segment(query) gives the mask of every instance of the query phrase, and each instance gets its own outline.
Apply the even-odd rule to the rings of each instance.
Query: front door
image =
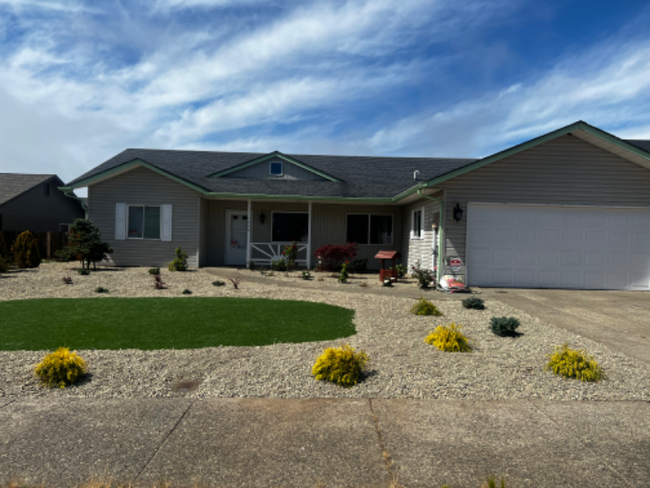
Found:
[[[226,265],[246,265],[247,235],[247,229],[248,219],[246,211],[229,211],[226,212],[226,257],[225,261]]]

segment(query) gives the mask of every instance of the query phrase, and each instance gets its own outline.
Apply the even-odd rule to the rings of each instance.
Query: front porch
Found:
[[[345,244],[349,242],[359,242],[358,259],[368,259],[369,269],[378,269],[380,263],[373,258],[379,250],[399,250],[399,237],[401,233],[401,208],[397,206],[361,205],[297,201],[241,200],[221,200],[201,199],[201,217],[200,256],[201,266],[227,266],[248,267],[252,265],[269,267],[272,262],[283,258],[282,252],[285,246],[295,243],[298,248],[297,267],[312,268],[316,265],[315,249],[327,244]]]

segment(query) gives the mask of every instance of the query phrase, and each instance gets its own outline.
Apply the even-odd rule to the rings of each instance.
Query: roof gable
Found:
[[[650,169],[650,153],[636,145],[621,139],[583,121],[579,121],[489,156],[475,161],[467,165],[431,179],[425,183],[422,187],[431,187],[456,177],[516,154],[567,134],[573,135],[583,140],[649,169]]]
[[[232,177],[246,169],[261,165],[274,159],[278,159],[295,166],[316,176],[321,180],[328,180],[334,182],[342,181],[337,178],[313,167],[303,162],[289,156],[285,155],[278,151],[273,152],[268,154],[251,160],[213,174],[209,176],[214,178],[225,177]]]
[[[63,182],[55,175],[51,174],[47,175],[29,174],[0,173],[0,205],[3,205],[27,192],[37,186],[53,179],[57,180],[59,185]]]

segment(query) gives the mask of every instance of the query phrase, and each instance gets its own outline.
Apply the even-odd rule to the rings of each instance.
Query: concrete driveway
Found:
[[[650,363],[650,293],[646,292],[560,290],[518,289],[486,289],[480,289],[483,298],[497,300],[519,309],[544,321],[606,345],[612,349],[626,354],[638,360]]]

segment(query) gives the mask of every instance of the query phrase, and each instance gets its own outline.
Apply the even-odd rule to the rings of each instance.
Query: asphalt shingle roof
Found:
[[[650,153],[650,140],[625,140],[625,142],[627,142],[640,148]]]
[[[251,179],[222,177],[215,178],[208,176],[266,155],[262,153],[244,153],[134,149],[128,149],[72,181],[70,185],[137,159],[142,160],[160,169],[210,192],[223,193],[329,197],[391,198],[420,183],[447,173],[476,161],[476,159],[336,156],[314,155],[285,155],[336,178],[341,182],[323,181]],[[420,173],[416,181],[413,176],[416,169]]]
[[[52,174],[47,175],[27,174],[4,173],[0,173],[0,206],[34,187],[56,176]]]

